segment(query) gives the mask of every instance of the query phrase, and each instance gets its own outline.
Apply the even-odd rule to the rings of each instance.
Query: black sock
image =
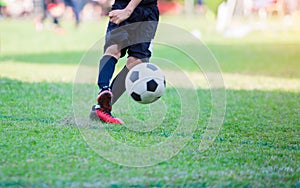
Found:
[[[114,57],[112,56],[106,55],[102,57],[99,64],[98,84],[100,90],[105,87],[108,87],[113,74],[115,69],[115,66],[118,60]]]
[[[123,68],[114,79],[112,82],[111,86],[112,94],[113,92],[112,104],[114,104],[120,97],[125,91],[126,90],[125,85],[125,79],[129,71],[127,67],[125,65]]]

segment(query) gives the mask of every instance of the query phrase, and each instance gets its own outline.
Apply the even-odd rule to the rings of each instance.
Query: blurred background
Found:
[[[158,5],[161,15],[178,15],[182,14],[189,15],[198,15],[207,20],[216,20],[216,30],[229,37],[241,37],[254,30],[259,29],[271,29],[277,27],[284,29],[299,29],[300,17],[300,0],[159,0]],[[110,0],[0,0],[0,19],[11,18],[34,18],[36,30],[42,30],[44,21],[47,17],[51,17],[55,26],[60,26],[59,22],[62,20],[74,19],[77,27],[82,21],[91,20],[98,20],[102,17],[107,15],[113,2]]]

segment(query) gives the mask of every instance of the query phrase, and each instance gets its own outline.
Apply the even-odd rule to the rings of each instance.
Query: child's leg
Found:
[[[92,110],[90,114],[90,118],[93,119],[98,118],[102,121],[107,123],[118,124],[123,124],[122,120],[119,119],[112,116],[111,112],[112,108],[112,95],[113,95],[109,88],[109,84],[110,80],[111,79],[115,69],[115,66],[119,58],[120,51],[119,53],[117,45],[113,45],[109,47],[108,47],[103,57],[101,58],[99,66],[98,85],[100,90],[97,97],[97,105],[93,106]]]
[[[115,66],[117,62],[120,57],[120,52],[118,48],[118,45],[113,45],[109,47],[108,47],[105,52],[103,57],[101,58],[99,66],[98,83],[99,88],[100,90],[105,87],[109,87],[109,84],[113,74],[115,70]]]

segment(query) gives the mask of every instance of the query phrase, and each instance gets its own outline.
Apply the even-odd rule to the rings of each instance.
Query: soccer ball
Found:
[[[163,94],[165,90],[166,86],[165,78],[163,73],[162,71],[158,66],[151,63],[142,63],[133,67],[129,72],[126,77],[125,85],[127,93],[136,101],[143,104],[148,104],[153,102],[159,99]]]

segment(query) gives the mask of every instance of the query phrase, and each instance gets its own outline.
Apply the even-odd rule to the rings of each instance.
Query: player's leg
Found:
[[[112,103],[113,104],[118,100],[125,91],[126,90],[125,85],[125,79],[130,69],[136,65],[143,62],[142,61],[142,60],[138,58],[131,56],[129,56],[126,63],[126,67],[125,65],[123,68],[117,75],[113,80],[111,86],[111,90],[113,94]]]
[[[69,0],[69,5],[72,9],[74,14],[76,23],[76,27],[78,27],[80,22],[80,18],[79,16],[81,8],[81,4],[84,3],[80,1],[82,0]]]
[[[99,92],[97,98],[97,105],[93,106],[90,115],[91,119],[99,119],[103,121],[103,122],[117,124],[123,124],[122,120],[116,118],[111,115],[112,105],[111,101],[112,99],[112,95],[113,95],[109,87],[109,84],[115,69],[115,66],[117,62],[120,57],[121,53],[119,49],[118,45],[110,45],[106,50],[103,56],[100,61],[99,67],[98,84],[99,88]]]
[[[120,124],[124,123],[120,119],[114,118],[111,114],[112,104],[111,100],[113,95],[109,86],[113,74],[115,69],[115,66],[119,58],[125,56],[126,52],[126,45],[128,42],[128,34],[125,29],[120,29],[121,25],[117,25],[111,22],[109,22],[107,29],[106,35],[106,39],[104,47],[105,52],[103,57],[100,61],[99,70],[98,80],[99,92],[97,99],[98,105],[96,105],[97,111],[96,109],[97,115],[102,121],[109,123]],[[112,8],[119,8],[116,6]]]
[[[121,55],[121,52],[117,44],[109,46],[107,49],[106,49],[104,54],[100,61],[99,67],[98,82],[98,86],[100,90],[103,88],[108,88],[109,86],[110,81],[115,70],[115,66]]]
[[[35,27],[37,31],[39,31],[43,30],[43,24],[45,20],[47,17],[47,5],[45,1],[46,0],[43,0],[43,12],[42,16],[36,19]]]

